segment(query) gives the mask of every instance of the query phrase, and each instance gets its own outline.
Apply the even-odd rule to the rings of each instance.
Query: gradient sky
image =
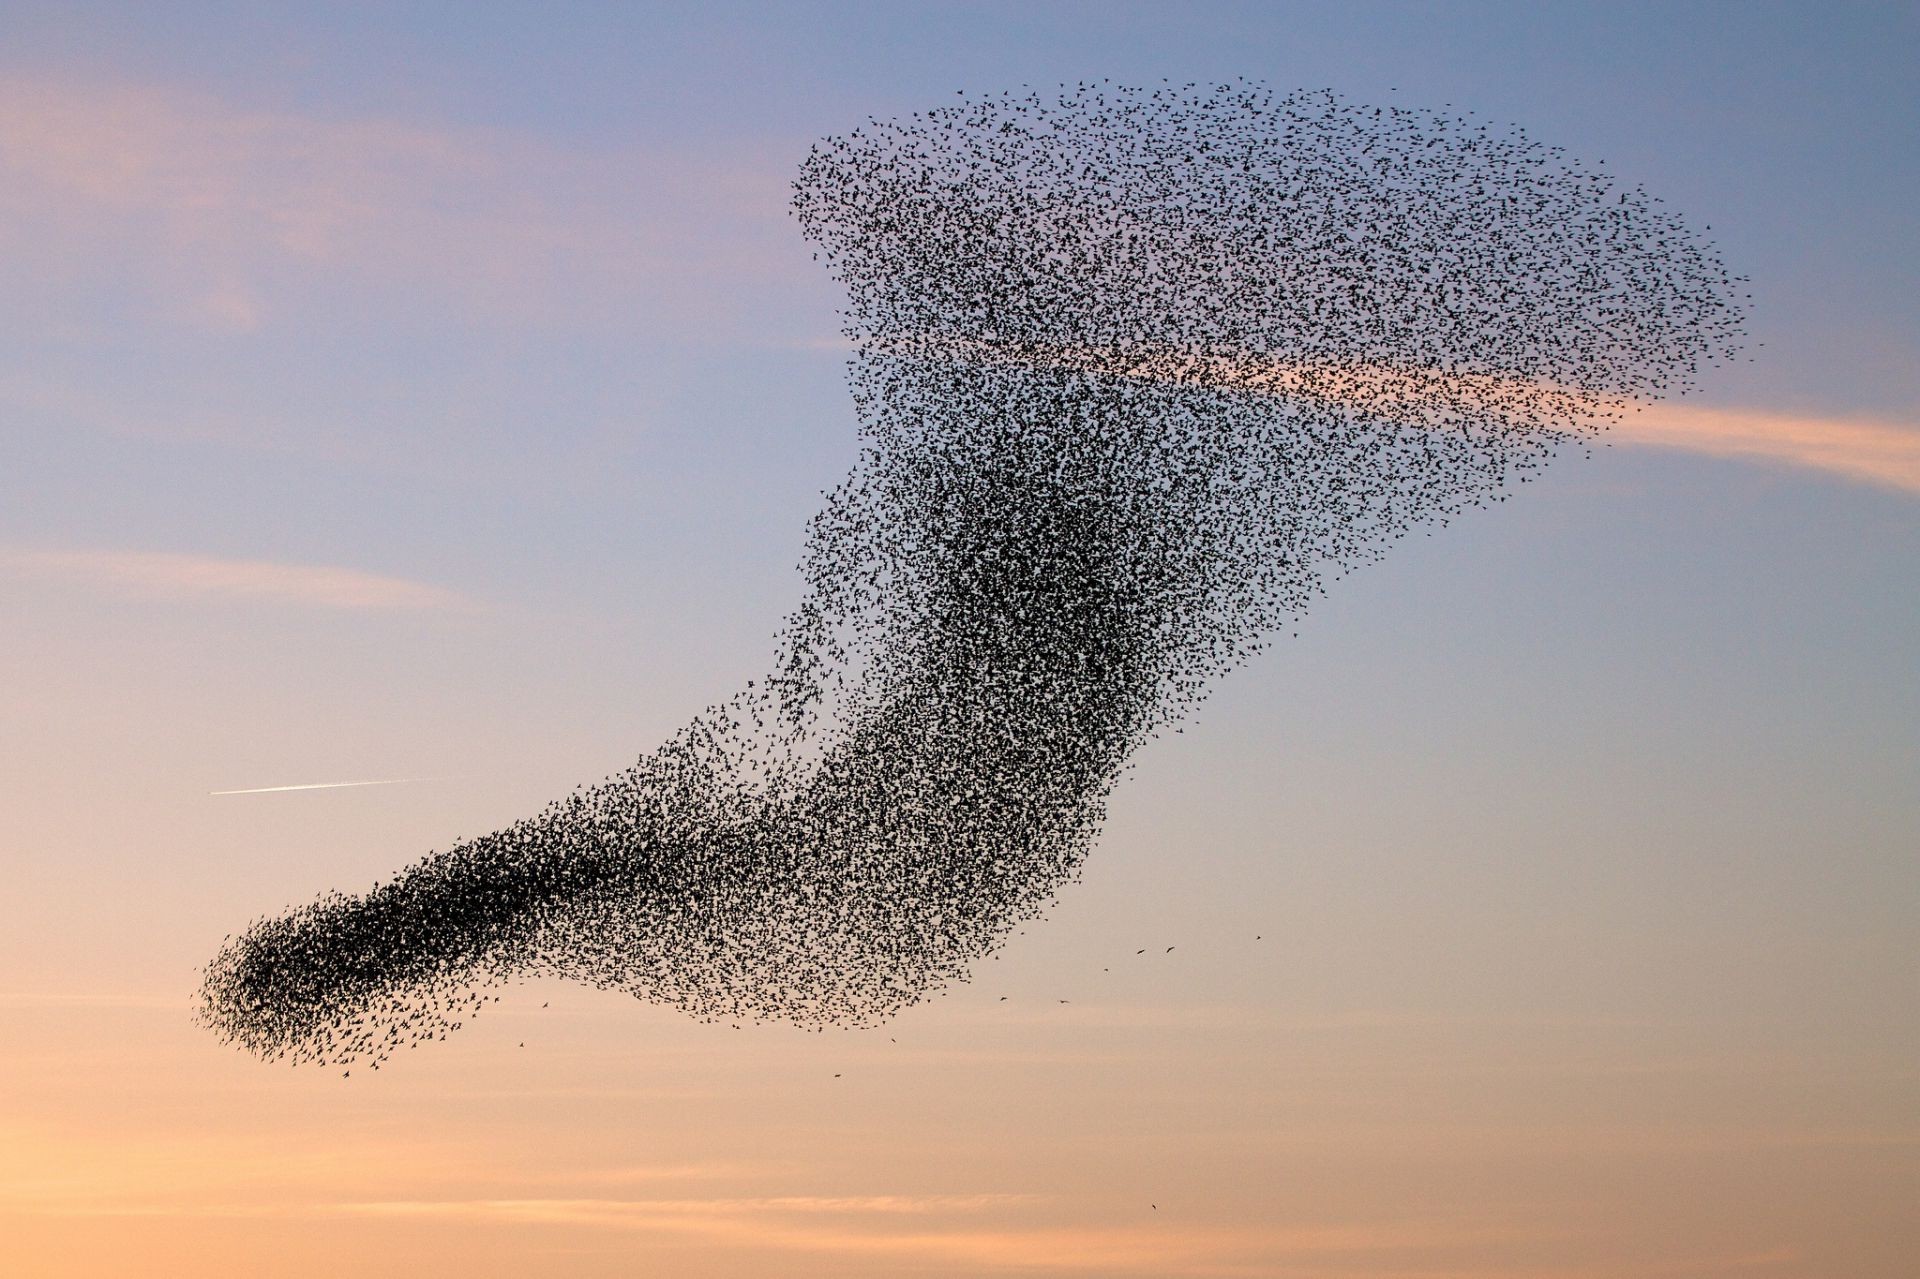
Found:
[[[1359,1276],[1893,1279],[1920,1252],[1920,589],[1920,21],[1912,4],[592,6],[0,3],[0,975],[0,1270],[9,1275]],[[832,288],[785,213],[792,173],[813,139],[953,94],[1103,76],[1129,82],[1246,78],[1509,120],[1668,199],[1752,279],[1754,355],[1518,494],[1338,584],[1289,641],[1224,684],[1192,724],[1142,753],[1082,882],[965,985],[872,1033],[711,1028],[627,999],[547,983],[516,988],[462,1035],[354,1076],[249,1060],[189,1024],[198,968],[228,931],[331,887],[358,889],[455,836],[479,834],[622,766],[763,665],[797,583],[802,524],[855,454]],[[399,778],[392,786],[214,795],[218,791]]]

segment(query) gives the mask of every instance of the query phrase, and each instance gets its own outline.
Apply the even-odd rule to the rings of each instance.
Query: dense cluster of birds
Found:
[[[816,254],[842,285],[863,454],[807,530],[803,599],[782,630],[771,670],[625,770],[503,830],[435,853],[361,896],[332,895],[232,936],[206,970],[201,1015],[219,1033],[264,1056],[377,1063],[398,1047],[458,1030],[507,980],[547,974],[626,991],[708,1019],[777,1018],[810,1027],[871,1024],[961,979],[1077,875],[1129,756],[1298,617],[1325,585],[1408,534],[1503,497],[1553,456],[1740,349],[1742,282],[1661,202],[1524,137],[1451,112],[1354,105],[1328,92],[1281,95],[1242,83],[1129,89],[1104,83],[972,98],[819,143],[801,166],[792,207]]]

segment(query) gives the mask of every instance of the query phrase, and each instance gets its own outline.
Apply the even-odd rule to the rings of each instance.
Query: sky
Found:
[[[1920,271],[1919,17],[1911,4],[105,5],[0,3],[0,1063],[0,1268],[19,1275],[1418,1276],[1428,1279],[1908,1275],[1920,1235]],[[1698,394],[1624,422],[1609,445],[1337,584],[1286,642],[1225,680],[1194,720],[1141,752],[1081,881],[965,983],[869,1032],[707,1026],[621,996],[545,982],[514,987],[462,1034],[353,1076],[252,1060],[191,1024],[199,969],[227,933],[332,888],[352,890],[622,767],[763,666],[793,604],[804,521],[856,456],[835,292],[786,213],[791,179],[812,141],[972,90],[1239,77],[1508,121],[1668,200],[1752,283],[1751,360],[1708,372]]]

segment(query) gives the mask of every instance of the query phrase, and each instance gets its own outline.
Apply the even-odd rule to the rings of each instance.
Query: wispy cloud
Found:
[[[222,598],[248,599],[336,610],[468,611],[476,607],[472,600],[451,590],[414,581],[346,568],[212,557],[170,552],[0,548],[0,573],[74,583],[139,597],[167,599]]]
[[[975,1271],[1211,1276],[1351,1272],[1356,1258],[1368,1258],[1368,1274],[1441,1273],[1431,1263],[1466,1247],[1507,1245],[1549,1237],[1537,1229],[1501,1224],[1437,1221],[1238,1226],[1160,1214],[1153,1205],[1138,1205],[1153,1217],[1139,1224],[1097,1221],[1055,1226],[1023,1225],[1016,1218],[1047,1201],[1032,1195],[986,1193],[945,1195],[795,1196],[703,1199],[518,1198],[171,1204],[149,1201],[49,1202],[29,1207],[36,1215],[74,1217],[292,1218],[440,1221],[679,1236],[734,1250],[890,1258],[904,1265],[957,1265]]]
[[[697,1199],[677,1198],[637,1199],[573,1198],[381,1201],[327,1205],[321,1210],[346,1215],[399,1216],[442,1216],[612,1226],[643,1224],[651,1219],[776,1214],[855,1216],[869,1215],[900,1216],[974,1212],[1032,1201],[1033,1196],[988,1193],[960,1195],[778,1196]]]
[[[237,103],[191,87],[0,73],[0,242],[35,245],[34,257],[11,264],[51,302],[93,296],[85,282],[113,283],[117,295],[182,324],[218,332],[248,332],[271,320],[279,304],[335,293],[341,285],[523,321],[562,320],[615,307],[628,325],[652,303],[673,303],[672,323],[680,328],[728,300],[715,279],[779,274],[803,266],[805,256],[764,251],[787,242],[785,166],[713,151],[588,151],[505,130],[388,119],[327,117]]]
[[[1920,427],[1881,422],[1706,407],[1687,404],[1659,404],[1620,420],[1611,431],[1615,439],[1627,444],[1663,448],[1819,470],[1852,480],[1911,493],[1920,493]]]
[[[691,1187],[794,1175],[794,1168],[774,1161],[669,1161],[598,1166],[590,1161],[540,1168],[496,1158],[488,1142],[471,1145],[355,1131],[302,1130],[298,1137],[204,1124],[152,1127],[132,1132],[0,1118],[0,1148],[12,1157],[0,1162],[0,1212],[61,1216],[275,1217],[429,1215],[405,1207],[416,1196],[437,1194],[454,1204],[476,1195],[511,1204],[537,1186],[529,1203],[593,1203],[554,1195],[605,1193],[606,1187]],[[0,1008],[12,1002],[96,1007],[134,1003],[134,998],[47,996],[0,996]],[[746,1210],[753,1200],[688,1199],[703,1211]],[[404,1205],[391,1208],[336,1201],[345,1185],[377,1204]],[[153,1002],[152,1006],[184,1012],[185,1004]],[[479,1210],[447,1209],[437,1215],[450,1216]]]
[[[1504,1243],[1540,1236],[1538,1231],[1454,1222],[1392,1222],[1348,1225],[1232,1226],[1158,1215],[1156,1206],[1139,1205],[1155,1218],[1141,1225],[1098,1222],[1060,1226],[1026,1226],[1006,1218],[1041,1201],[1026,1195],[981,1194],[853,1197],[785,1197],[709,1200],[621,1200],[587,1199],[403,1201],[317,1206],[319,1215],[432,1218],[692,1235],[727,1247],[892,1258],[911,1264],[946,1263],[980,1271],[1051,1271],[1065,1273],[1179,1275],[1273,1274],[1287,1261],[1444,1252],[1471,1244]]]
[[[430,780],[421,778],[389,779],[296,784],[210,791],[211,796],[243,795],[393,785]]]
[[[1386,419],[1469,421],[1482,415],[1495,427],[1504,420],[1607,421],[1612,441],[1811,469],[1854,481],[1920,494],[1920,425],[1668,402],[1640,402],[1514,376],[1336,362],[1318,362],[1174,349],[1116,352],[1085,348],[997,347],[987,343],[935,341],[910,344],[909,351],[924,357],[1077,369],[1142,380],[1235,389],[1363,410]]]
[[[192,1001],[186,997],[106,992],[64,992],[0,991],[0,1007],[70,1007],[158,1009],[183,1010],[192,1007]]]
[[[527,134],[387,119],[338,119],[250,107],[181,86],[89,81],[0,73],[0,243],[33,244],[34,257],[13,262],[41,314],[60,311],[64,299],[96,299],[90,280],[181,324],[221,333],[247,332],[271,322],[278,308],[351,288],[364,306],[374,296],[522,322],[633,322],[654,314],[678,334],[806,267],[784,215],[787,158],[571,150]],[[1615,442],[1796,467],[1904,492],[1920,493],[1920,425],[1664,403],[1618,421]],[[1228,361],[1211,368],[1192,363],[1182,375],[1207,381],[1226,377],[1282,395],[1338,394],[1315,369]],[[1499,378],[1455,379],[1444,389],[1381,370],[1389,395],[1502,398]],[[111,400],[86,412],[88,420],[139,419],[139,413]],[[74,398],[70,387],[8,389],[12,398]],[[176,429],[244,438],[247,430],[203,422]],[[90,301],[60,323],[93,323],[100,309]],[[1062,350],[1051,361],[1084,364],[1084,356]],[[752,282],[753,289],[713,288],[717,280]]]

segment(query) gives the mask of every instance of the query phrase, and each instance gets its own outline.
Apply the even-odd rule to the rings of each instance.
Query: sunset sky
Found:
[[[1372,1279],[1897,1279],[1920,1257],[1920,110],[1920,12],[1911,3],[638,5],[0,3],[0,1169],[0,1273],[9,1276],[1257,1276]],[[1082,880],[971,980],[873,1032],[714,1027],[626,998],[545,981],[516,987],[464,1032],[367,1072],[259,1063],[191,1023],[199,970],[228,933],[333,888],[352,890],[619,769],[764,666],[798,581],[804,522],[856,456],[835,290],[786,211],[795,169],[813,140],[977,89],[1239,78],[1508,121],[1668,200],[1752,283],[1751,361],[1705,372],[1700,394],[1629,417],[1602,448],[1334,586],[1289,640],[1224,682],[1193,721],[1140,753]]]

